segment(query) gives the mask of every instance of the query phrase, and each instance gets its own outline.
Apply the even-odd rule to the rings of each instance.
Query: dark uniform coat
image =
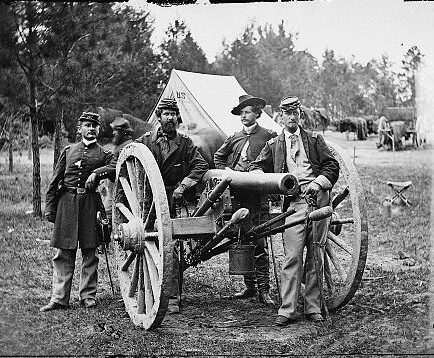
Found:
[[[235,168],[240,158],[242,150],[247,141],[249,141],[249,148],[247,152],[247,161],[250,162],[256,159],[266,142],[272,138],[277,136],[277,133],[272,130],[266,129],[258,125],[248,134],[244,129],[228,137],[222,145],[216,152],[214,155],[214,164],[217,169],[224,169],[225,167]]]
[[[299,126],[302,141],[307,157],[312,166],[313,171],[315,176],[324,175],[333,186],[339,178],[339,163],[333,156],[329,148],[321,135],[315,132],[304,130]],[[286,162],[287,154],[285,136],[283,131],[279,136],[268,141],[258,157],[249,166],[248,170],[261,169],[265,172],[278,173],[287,172],[287,166]]]
[[[53,236],[50,246],[63,249],[90,248],[94,248],[98,246],[96,230],[97,226],[96,213],[98,209],[96,197],[97,193],[93,190],[84,194],[79,194],[72,192],[78,188],[84,189],[86,181],[92,172],[97,174],[97,180],[108,178],[114,180],[116,164],[113,153],[96,143],[85,145],[82,141],[66,147],[61,153],[53,173],[52,181],[49,185],[46,196],[46,212],[55,212],[56,216]],[[58,186],[62,181],[63,188],[58,195]]]
[[[145,144],[151,151],[160,169],[163,181],[166,187],[166,191],[176,187],[184,178],[188,178],[195,183],[200,182],[203,176],[209,167],[208,164],[201,155],[191,139],[186,135],[178,133],[173,141],[174,145],[170,149],[165,160],[157,142],[158,138],[157,132],[147,132],[135,141]]]

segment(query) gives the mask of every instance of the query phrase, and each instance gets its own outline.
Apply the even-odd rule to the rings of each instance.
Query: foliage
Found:
[[[327,109],[334,119],[338,119],[348,116],[379,115],[383,114],[386,107],[395,106],[399,103],[397,80],[397,74],[392,70],[390,60],[385,54],[379,60],[373,59],[365,65],[336,55],[332,49],[326,50],[323,55],[322,64],[306,50],[296,50],[297,34],[286,33],[283,22],[278,25],[276,32],[270,24],[263,27],[251,23],[246,26],[242,35],[231,43],[224,43],[224,49],[213,64],[213,72],[221,74],[234,75],[248,93],[262,97],[276,109],[280,99],[288,95],[297,95],[306,107],[322,107]],[[411,69],[417,61],[417,50],[408,50],[413,54],[406,56],[415,58],[413,62],[407,57],[406,68]],[[411,81],[402,84],[404,91],[411,91]],[[411,77],[411,70],[403,74],[403,78]]]
[[[162,83],[167,83],[172,69],[175,69],[194,72],[207,73],[209,72],[209,64],[203,51],[194,40],[190,31],[182,20],[175,20],[174,24],[169,24],[166,34],[167,38],[160,46],[163,72]]]
[[[416,84],[415,79],[416,73],[423,62],[424,55],[421,53],[420,49],[416,46],[412,46],[406,53],[402,62],[402,72],[398,74],[400,85],[398,89],[401,101],[407,106],[415,106],[416,90]]]

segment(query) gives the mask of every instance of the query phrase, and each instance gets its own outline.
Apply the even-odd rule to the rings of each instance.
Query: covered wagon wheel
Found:
[[[366,261],[368,246],[368,231],[366,201],[361,182],[355,167],[342,148],[333,143],[327,142],[334,156],[338,160],[340,167],[340,176],[332,191],[332,205],[334,209],[332,221],[339,224],[331,225],[328,234],[324,263],[325,283],[325,296],[328,308],[332,310],[343,306],[353,297],[361,282]]]
[[[113,233],[120,288],[126,309],[134,323],[148,329],[157,327],[163,320],[168,303],[170,288],[174,244],[172,238],[171,222],[164,184],[157,164],[152,154],[144,144],[132,143],[124,148],[121,153],[117,164],[113,206]]]

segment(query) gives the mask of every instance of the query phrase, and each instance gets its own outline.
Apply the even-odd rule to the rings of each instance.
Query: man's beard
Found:
[[[167,122],[161,125],[162,129],[163,132],[171,139],[173,139],[176,135],[176,126],[174,122]]]

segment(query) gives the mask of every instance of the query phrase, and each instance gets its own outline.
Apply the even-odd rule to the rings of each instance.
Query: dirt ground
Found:
[[[256,299],[232,300],[231,295],[243,286],[241,276],[228,276],[228,258],[225,253],[185,272],[181,314],[167,316],[159,328],[149,332],[134,326],[126,312],[118,289],[112,298],[105,263],[100,261],[100,281],[97,310],[87,310],[81,307],[76,299],[77,284],[74,280],[72,310],[42,314],[37,309],[49,300],[51,282],[51,260],[53,253],[47,242],[51,234],[51,227],[41,220],[31,218],[24,212],[32,207],[29,201],[18,202],[20,194],[28,189],[18,183],[30,174],[7,175],[5,152],[0,157],[2,202],[5,204],[0,213],[3,224],[0,234],[0,279],[2,290],[0,313],[0,356],[142,356],[159,357],[202,356],[211,357],[232,356],[242,357],[277,356],[370,356],[423,355],[434,354],[432,320],[429,316],[430,281],[431,217],[433,146],[396,152],[379,151],[376,147],[376,137],[370,137],[365,141],[346,140],[344,133],[326,132],[324,138],[339,145],[357,167],[369,206],[369,251],[363,280],[353,299],[345,307],[331,313],[329,321],[322,323],[309,323],[300,315],[294,324],[284,328],[273,326],[278,307],[264,307]],[[381,201],[392,194],[384,182],[388,180],[397,181],[412,180],[415,186],[407,193],[413,204],[411,208],[399,207],[390,218],[381,215]],[[42,161],[49,173],[51,152],[42,152]],[[28,164],[27,154],[14,158],[18,167]],[[278,299],[274,276],[271,270],[272,293],[273,299]],[[400,252],[413,262],[408,265]],[[45,186],[49,176],[42,176]]]

